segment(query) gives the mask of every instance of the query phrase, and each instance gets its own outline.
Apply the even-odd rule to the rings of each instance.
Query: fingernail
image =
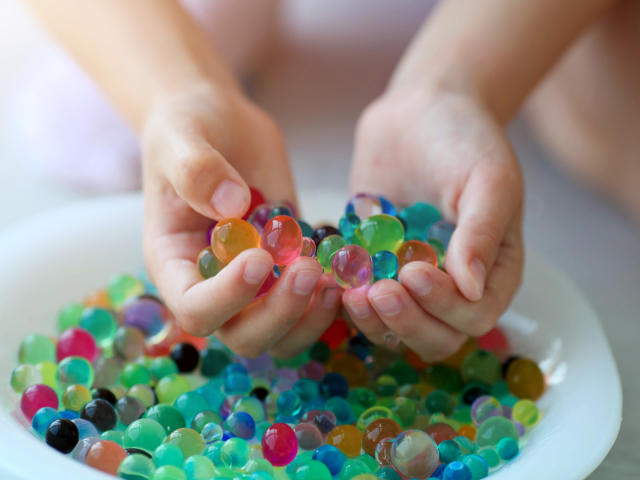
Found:
[[[474,289],[476,294],[477,300],[481,298],[483,294],[486,274],[486,270],[484,265],[482,261],[476,258],[470,262],[469,267],[470,276],[474,284]]]
[[[244,269],[243,276],[244,281],[248,284],[253,285],[261,284],[265,279],[265,278],[272,268],[272,263],[265,259],[256,259],[254,260],[250,259],[246,264]]]
[[[402,302],[397,294],[393,293],[385,294],[371,297],[371,301],[373,302],[374,306],[382,315],[387,316],[391,316],[396,315],[401,312],[403,307]]]
[[[331,309],[335,308],[338,304],[340,299],[341,293],[341,289],[337,287],[332,287],[326,289],[323,295],[323,301],[322,299],[323,306],[327,309]]]
[[[353,304],[348,304],[347,308],[350,314],[355,317],[359,319],[363,319],[368,317],[372,313],[367,303],[351,303]]]
[[[212,197],[211,201],[214,209],[221,215],[226,218],[230,217],[239,216],[246,203],[246,195],[244,189],[237,183],[229,179],[226,179],[219,183]]]
[[[303,270],[297,273],[296,273],[293,285],[293,291],[298,295],[308,295],[312,293],[322,272],[314,270]]]
[[[426,296],[432,290],[433,284],[431,279],[427,273],[420,271],[414,271],[403,279],[403,283],[415,294],[420,297]]]

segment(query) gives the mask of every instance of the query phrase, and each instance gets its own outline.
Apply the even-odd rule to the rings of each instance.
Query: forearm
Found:
[[[223,89],[236,89],[236,82],[224,63],[198,27],[175,1],[167,0],[90,0],[29,0],[32,8],[50,32],[61,42],[113,100],[131,125],[140,130],[146,117],[159,97],[198,84],[210,84]]]
[[[527,94],[579,34],[613,4],[615,0],[444,0],[418,34],[396,70],[389,88],[421,88],[435,85],[446,89],[465,92],[476,96],[487,105],[502,122],[506,122],[516,111]]]

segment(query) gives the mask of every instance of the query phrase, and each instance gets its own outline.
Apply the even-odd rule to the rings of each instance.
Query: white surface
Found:
[[[509,478],[526,479],[553,478],[582,479],[600,463],[615,440],[621,419],[621,393],[618,375],[612,355],[596,316],[583,297],[568,280],[536,256],[530,255],[525,271],[523,286],[510,311],[500,320],[517,352],[540,362],[551,386],[539,402],[545,416],[533,431],[521,456],[491,477],[497,480]],[[0,251],[13,253],[0,259],[0,289],[4,294],[0,300],[0,336],[6,346],[0,354],[0,379],[7,379],[15,365],[15,356],[20,340],[30,333],[53,333],[55,314],[64,302],[80,299],[106,282],[112,275],[122,272],[135,272],[141,264],[141,243],[142,203],[137,195],[88,201],[32,218],[5,232],[0,242]],[[104,478],[102,474],[93,472],[48,448],[24,429],[19,413],[11,414],[17,407],[18,396],[12,393],[5,384],[0,401],[0,478],[7,478],[1,473],[9,471],[18,478],[60,480],[82,475],[85,479]],[[339,195],[323,193],[308,196],[324,200],[306,213],[311,223],[320,220],[326,207],[336,207],[343,202]],[[608,412],[593,422],[593,412]],[[37,453],[39,462],[29,461]]]

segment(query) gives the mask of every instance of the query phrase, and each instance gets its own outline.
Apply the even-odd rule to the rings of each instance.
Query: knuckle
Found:
[[[192,191],[194,187],[203,180],[203,176],[207,175],[210,168],[210,162],[208,157],[201,152],[195,152],[182,155],[176,159],[175,182],[176,189],[181,192]]]
[[[489,312],[480,315],[476,315],[473,319],[469,324],[466,333],[476,337],[482,336],[489,332],[496,324],[499,316]]]

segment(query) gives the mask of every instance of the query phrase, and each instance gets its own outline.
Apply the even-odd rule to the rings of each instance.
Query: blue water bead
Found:
[[[376,280],[393,278],[397,273],[399,266],[398,257],[393,253],[386,250],[382,250],[375,253],[372,258],[373,264],[373,272]]]
[[[377,470],[375,474],[378,479],[385,480],[402,480],[402,477],[390,466],[384,466]]]
[[[518,441],[510,437],[503,437],[498,441],[497,445],[496,450],[501,459],[509,461],[519,454],[519,450]]]
[[[380,202],[382,209],[382,213],[394,216],[396,215],[396,208],[393,204],[393,203],[383,196],[379,195],[378,198]]]
[[[472,475],[471,471],[468,466],[463,463],[459,461],[455,461],[448,464],[443,472],[442,479],[445,480],[472,480]]]
[[[232,434],[236,437],[247,439],[251,439],[255,433],[255,421],[251,415],[243,411],[238,411],[230,414],[225,420],[223,426],[224,430]]]
[[[225,431],[223,434],[222,440],[225,441],[226,441],[231,438],[233,438],[236,436],[231,433],[232,432]]]
[[[418,240],[425,241],[430,227],[436,222],[441,219],[441,214],[435,206],[422,202],[416,202],[416,203],[403,209],[399,212],[398,217],[403,221],[405,228],[405,240]]]
[[[99,437],[100,433],[93,423],[87,420],[81,418],[77,418],[72,420],[78,429],[79,436],[79,440],[90,437]]]
[[[295,417],[300,414],[302,405],[300,397],[294,390],[283,391],[278,397],[277,402],[277,408],[278,414],[287,416],[291,416]]]
[[[329,398],[334,396],[338,396],[348,398],[349,388],[348,382],[343,375],[333,372],[332,372],[325,375],[319,386],[321,394],[325,398]]]
[[[325,464],[332,475],[338,475],[346,459],[346,455],[333,445],[327,445],[325,444],[315,450],[312,458]]]
[[[349,402],[345,398],[341,397],[330,397],[325,403],[324,408],[334,413],[336,417],[336,422],[338,425],[355,423],[355,420],[353,410]]]
[[[222,385],[218,379],[214,379],[197,388],[195,391],[203,396],[207,401],[209,405],[210,410],[218,412],[223,404],[225,397],[221,390]]]
[[[302,231],[302,233],[303,237],[307,237],[312,238],[314,233],[314,229],[306,222],[301,220],[297,220],[298,223]]]
[[[429,229],[427,236],[427,238],[435,238],[442,242],[446,250],[447,249],[452,235],[456,227],[456,225],[450,222],[443,220],[441,220],[434,223]]]
[[[224,392],[228,395],[242,395],[247,394],[251,390],[252,386],[252,380],[250,376],[245,373],[232,373],[225,376],[224,383]]]
[[[57,410],[50,407],[41,407],[35,414],[32,419],[32,428],[39,436],[44,437],[49,426],[54,420],[61,418]]]
[[[75,419],[79,417],[79,412],[75,412],[71,410],[61,410],[63,411],[59,411],[60,418],[71,420]]]
[[[185,425],[191,425],[193,417],[202,411],[210,409],[209,403],[203,395],[194,391],[186,392],[178,396],[174,402],[173,406],[180,412],[185,420]]]
[[[343,237],[350,243],[353,237],[356,230],[360,223],[360,218],[354,213],[345,213],[341,218],[339,222],[339,229]]]
[[[247,375],[248,371],[246,367],[240,363],[234,362],[236,363],[231,363],[226,366],[223,371],[222,374],[224,377],[228,376],[232,374],[241,373]]]
[[[442,463],[437,466],[436,470],[432,473],[430,478],[442,479],[443,474],[447,464]]]
[[[313,401],[320,397],[320,393],[317,382],[313,380],[306,378],[301,378],[296,381],[293,386],[293,390],[299,395],[301,401],[304,403],[312,402]]]

